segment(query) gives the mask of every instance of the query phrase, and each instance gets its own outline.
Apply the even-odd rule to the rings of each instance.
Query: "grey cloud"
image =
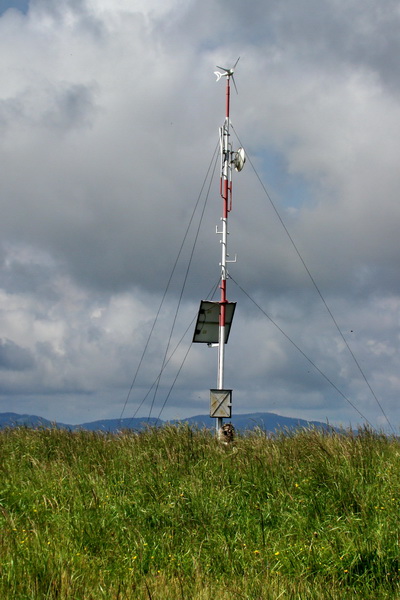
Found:
[[[8,293],[15,294],[25,294],[34,295],[44,301],[54,301],[58,296],[53,283],[55,275],[60,272],[59,268],[56,270],[55,266],[41,263],[33,251],[26,248],[26,252],[32,252],[32,259],[28,262],[17,257],[10,257],[5,249],[4,252],[6,259],[0,267],[0,278],[1,288]]]
[[[55,92],[51,103],[42,117],[43,125],[69,131],[76,128],[89,125],[92,123],[96,112],[93,87],[75,84],[69,85],[62,84]]]
[[[15,97],[0,100],[0,122],[3,132],[19,126],[47,129],[64,132],[88,126],[92,123],[96,113],[95,98],[95,87],[86,85],[62,82],[52,83],[43,82],[35,88],[26,89]]]
[[[290,9],[280,16],[277,10],[277,21],[281,45],[287,44],[304,60],[311,60],[315,63],[320,63],[321,68],[332,67],[341,63],[345,67],[358,66],[362,69],[369,69],[379,77],[384,85],[398,90],[400,83],[400,73],[398,62],[394,60],[400,49],[400,43],[397,35],[400,24],[400,16],[397,2],[393,1],[382,3],[372,0],[361,5],[357,2],[345,2],[333,4],[316,2],[300,3],[291,3]]]
[[[11,340],[0,338],[0,370],[15,371],[23,371],[32,369],[35,363],[33,355],[28,349],[20,347]]]
[[[333,2],[320,2],[316,0],[295,0],[243,3],[238,0],[231,2],[220,0],[216,3],[210,0],[202,4],[202,16],[198,16],[197,4],[193,4],[172,26],[176,34],[183,21],[187,32],[193,31],[189,24],[196,17],[194,26],[203,39],[208,39],[208,48],[214,50],[217,46],[212,40],[219,33],[219,48],[225,51],[227,60],[236,60],[235,54],[253,53],[253,44],[258,46],[257,58],[260,66],[271,64],[278,56],[280,65],[290,62],[295,64],[300,76],[307,73],[311,68],[321,72],[331,69],[348,71],[353,68],[370,71],[388,88],[398,92],[400,83],[400,72],[397,59],[400,48],[398,36],[400,17],[397,0],[389,0],[383,3],[371,0],[361,3],[356,0]]]
[[[63,26],[67,17],[70,27],[75,31],[85,36],[89,34],[96,42],[100,41],[105,34],[107,28],[101,18],[98,18],[95,11],[86,0],[65,0],[59,3],[54,3],[50,0],[30,0],[30,10],[32,15],[39,18],[44,17],[49,27],[51,21],[51,29]],[[75,49],[69,46],[68,49],[72,55]]]

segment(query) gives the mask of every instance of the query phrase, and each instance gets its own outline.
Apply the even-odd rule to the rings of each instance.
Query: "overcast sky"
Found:
[[[400,2],[393,0],[255,0],[247,3],[223,0],[0,0],[0,204],[0,411],[36,414],[55,421],[71,423],[132,416],[159,416],[165,420],[209,412],[209,389],[216,387],[217,351],[201,344],[193,345],[183,365],[200,299],[205,299],[219,278],[220,242],[214,231],[220,220],[219,173],[203,187],[225,112],[225,81],[215,82],[216,65],[230,67],[240,57],[235,76],[239,94],[232,93],[231,118],[234,129],[249,158],[243,172],[234,175],[233,209],[229,218],[229,253],[238,260],[229,267],[234,281],[228,282],[228,298],[238,303],[226,356],[225,387],[232,388],[235,413],[263,411],[354,426],[366,419],[378,428],[399,427],[400,189]],[[170,333],[209,183],[211,187],[175,326]],[[149,336],[198,198],[201,198],[150,340]],[[325,301],[321,299],[263,189],[264,185]],[[157,380],[164,359],[177,347],[161,378]],[[131,395],[127,395],[140,364]]]

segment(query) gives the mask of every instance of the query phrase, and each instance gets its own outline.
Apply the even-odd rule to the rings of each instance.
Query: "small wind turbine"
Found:
[[[222,70],[224,72],[222,73],[216,70],[214,73],[217,77],[217,81],[219,81],[222,77],[226,76],[228,78],[232,78],[232,81],[234,85],[237,94],[238,92],[234,77],[233,75],[236,67],[240,59],[240,55],[235,64],[231,69],[227,69],[219,66],[217,64],[217,68]]]

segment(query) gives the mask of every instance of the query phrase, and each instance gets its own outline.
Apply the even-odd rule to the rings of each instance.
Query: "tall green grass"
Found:
[[[235,447],[222,448],[208,431],[194,431],[184,426],[150,429],[141,434],[125,433],[118,435],[52,430],[11,429],[0,432],[0,598],[5,600],[62,599],[85,600],[116,599],[179,600],[278,599],[400,599],[399,511],[400,499],[400,442],[366,430],[357,436],[302,430],[269,438],[261,432],[237,438]]]

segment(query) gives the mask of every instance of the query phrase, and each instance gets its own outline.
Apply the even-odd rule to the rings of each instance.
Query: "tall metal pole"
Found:
[[[226,73],[226,115],[224,125],[220,128],[221,150],[221,171],[220,192],[222,200],[222,218],[221,216],[222,227],[221,231],[216,230],[221,236],[221,269],[220,292],[218,358],[217,389],[222,391],[224,388],[225,335],[226,319],[225,313],[227,300],[226,292],[227,280],[228,275],[226,266],[228,255],[227,248],[228,226],[228,213],[230,212],[232,187],[231,182],[231,153],[229,137],[230,135],[230,78],[233,73],[229,69]],[[222,427],[223,421],[222,417],[217,417],[216,422],[216,426],[217,432]]]

